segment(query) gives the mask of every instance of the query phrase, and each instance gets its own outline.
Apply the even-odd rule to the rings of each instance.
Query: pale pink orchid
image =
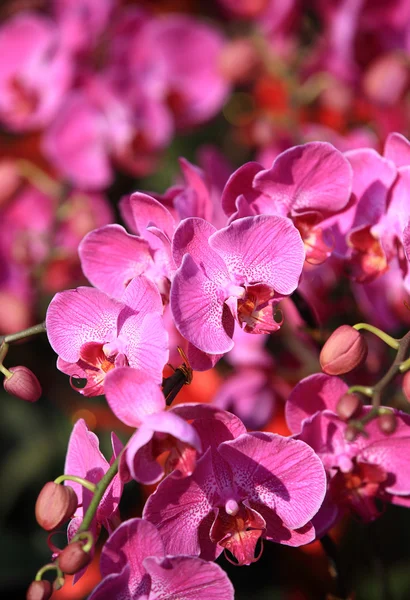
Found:
[[[306,259],[313,263],[321,263],[332,253],[333,241],[327,230],[326,220],[345,209],[350,199],[352,171],[346,158],[328,142],[310,142],[304,145],[293,147],[277,156],[270,169],[265,169],[257,163],[247,163],[238,169],[229,179],[223,193],[222,204],[226,213],[233,219],[249,215],[264,214],[288,216],[299,230],[306,248]]]
[[[185,479],[166,478],[148,500],[144,510],[144,517],[158,527],[168,553],[183,553],[198,555],[207,560],[213,560],[225,550],[231,552],[238,564],[249,564],[255,561],[255,547],[261,538],[293,546],[309,543],[316,535],[310,521],[320,507],[325,493],[326,477],[320,460],[306,444],[274,434],[257,432],[241,434],[234,439],[210,446],[199,461],[193,474]]]
[[[121,200],[121,210],[129,229],[139,235],[128,234],[122,226],[113,224],[101,228],[91,232],[84,238],[79,247],[79,253],[83,272],[93,285],[116,298],[120,298],[132,280],[142,274],[156,284],[162,295],[164,302],[168,301],[170,283],[175,267],[171,252],[171,241],[175,227],[174,217],[161,203],[147,194],[136,193]]]
[[[102,394],[107,373],[116,367],[129,366],[143,370],[159,384],[162,380],[162,370],[168,359],[167,336],[162,320],[162,303],[160,295],[156,287],[143,276],[133,280],[122,295],[121,300],[117,300],[94,288],[81,287],[56,294],[49,306],[46,318],[47,332],[51,346],[59,356],[57,367],[75,379],[86,379],[86,385],[80,390],[84,395],[91,396]]]
[[[201,351],[213,355],[226,354],[233,346],[232,338],[235,320],[248,332],[265,333],[277,330],[281,325],[275,321],[273,308],[283,297],[293,292],[297,287],[304,260],[303,244],[298,231],[287,218],[275,216],[258,216],[239,219],[219,231],[204,219],[188,218],[181,222],[174,235],[172,244],[174,260],[179,267],[173,279],[170,298],[175,324],[182,335]]]
[[[59,32],[55,23],[45,16],[28,11],[24,11],[4,22],[0,28],[0,110],[0,120],[7,128],[19,132],[41,128],[50,123],[58,110],[71,83],[73,69],[70,57],[60,45]]]
[[[217,565],[192,556],[169,556],[157,528],[146,520],[135,518],[122,523],[106,542],[101,553],[100,568],[103,579],[90,595],[89,600],[104,600],[108,598],[120,598],[124,600],[168,600],[173,597],[182,600],[234,600],[234,590],[225,572]]]
[[[345,435],[348,424],[337,415],[336,408],[339,400],[347,391],[347,386],[341,379],[323,374],[315,374],[299,382],[291,393],[286,408],[286,417],[289,428],[296,434],[296,438],[309,444],[322,460],[328,477],[328,491],[323,507],[314,519],[314,523],[319,535],[323,535],[347,510],[351,510],[365,521],[375,520],[380,514],[379,501],[388,503],[410,505],[410,470],[406,461],[410,448],[410,417],[404,413],[392,409],[397,425],[395,431],[389,434],[383,433],[379,427],[376,418],[366,425],[366,435],[358,435],[354,441],[347,441]],[[359,418],[368,412],[369,407],[363,407],[356,416]]]

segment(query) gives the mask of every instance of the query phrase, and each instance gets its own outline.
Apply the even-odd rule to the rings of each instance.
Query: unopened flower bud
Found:
[[[348,325],[343,325],[334,331],[325,344],[322,349],[319,360],[323,371],[330,375],[338,375],[350,372],[365,361],[367,354],[367,345],[366,341],[359,331]]]
[[[346,393],[340,399],[336,407],[336,411],[339,417],[343,420],[347,420],[351,418],[362,405],[361,399],[357,394],[351,393],[352,394]]]
[[[77,495],[72,487],[57,484],[53,482],[47,482],[44,486],[39,495],[36,502],[35,511],[36,519],[40,526],[48,532],[58,527],[68,520],[74,513],[77,507],[78,503]]]
[[[9,393],[28,402],[34,402],[38,400],[42,393],[41,385],[33,372],[24,366],[19,366],[15,367],[8,369],[12,374],[12,375],[5,378],[3,384],[5,390]]]
[[[85,551],[83,548],[83,542],[77,541],[69,544],[63,549],[58,558],[58,564],[63,573],[70,574],[75,574],[87,565],[91,559],[90,553]]]
[[[49,600],[53,592],[52,584],[46,580],[41,580],[39,581],[33,581],[28,588],[26,596],[26,600]]]
[[[397,427],[397,419],[394,413],[390,410],[387,411],[379,415],[378,420],[377,420],[379,428],[383,433],[388,434],[393,434]]]
[[[402,385],[403,392],[407,400],[410,402],[410,371],[407,371],[404,376],[403,378]]]

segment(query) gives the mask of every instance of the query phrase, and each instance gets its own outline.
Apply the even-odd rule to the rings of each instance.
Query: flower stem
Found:
[[[72,539],[78,539],[77,536],[82,533],[88,531],[99,504],[106,490],[116,474],[117,475],[121,453],[115,460],[100,481],[95,485],[95,489],[93,497],[75,537]]]
[[[46,328],[45,321],[41,323],[33,326],[18,332],[11,334],[0,336],[0,344],[6,343],[7,344],[35,335],[46,332]]]
[[[36,573],[35,580],[36,581],[40,581],[42,578],[43,574],[47,572],[52,570],[57,571],[57,577],[62,577],[63,575],[62,571],[59,568],[57,563],[49,563],[45,565]]]
[[[73,481],[80,484],[81,485],[93,493],[95,493],[96,489],[96,484],[93,483],[80,477],[71,475],[62,475],[60,476],[54,480],[54,483],[59,484],[63,482],[64,481]]]
[[[358,331],[362,329],[369,331],[378,337],[388,345],[392,348],[396,350],[399,348],[400,341],[392,337],[383,331],[376,327],[366,323],[358,323],[352,327]]]
[[[356,385],[352,385],[347,391],[348,394],[351,394],[355,392],[358,392],[366,396],[371,398],[373,395],[373,388],[368,386]]]

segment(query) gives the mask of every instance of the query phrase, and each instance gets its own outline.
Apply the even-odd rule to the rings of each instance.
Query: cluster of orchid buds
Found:
[[[28,592],[27,600],[45,600],[64,583],[65,573],[81,578],[96,549],[102,527],[110,534],[100,553],[101,580],[89,600],[108,598],[233,598],[233,588],[222,568],[212,562],[222,553],[235,565],[249,565],[259,559],[265,540],[296,547],[321,539],[349,511],[368,522],[380,516],[380,502],[410,506],[410,470],[405,458],[410,450],[410,415],[381,402],[387,387],[404,374],[403,392],[409,398],[410,332],[398,340],[371,324],[342,325],[331,334],[318,357],[323,372],[302,377],[287,394],[285,409],[289,437],[263,430],[263,412],[242,419],[218,404],[174,402],[183,385],[189,385],[196,372],[213,368],[223,357],[237,365],[240,354],[266,374],[274,368],[264,343],[269,333],[274,341],[285,322],[293,328],[293,336],[306,336],[308,330],[289,296],[297,289],[314,307],[314,274],[326,272],[331,260],[339,259],[361,285],[383,276],[388,266],[401,278],[404,294],[408,281],[410,209],[404,198],[408,183],[410,143],[397,133],[387,140],[384,158],[369,148],[343,154],[326,142],[314,142],[292,148],[279,155],[269,170],[256,163],[247,163],[229,177],[219,196],[198,168],[181,159],[185,182],[158,196],[137,192],[119,202],[122,215],[131,233],[114,223],[88,233],[78,247],[82,268],[92,285],[57,293],[48,306],[45,324],[3,338],[2,359],[11,342],[46,330],[50,344],[58,355],[57,368],[69,376],[72,387],[85,397],[105,395],[109,408],[120,421],[135,430],[125,445],[112,433],[112,458],[108,461],[100,451],[98,439],[82,418],[75,423],[68,446],[64,474],[44,486],[35,505],[39,526],[52,533],[68,521],[68,544],[62,551],[51,544],[53,561],[40,569]],[[391,366],[375,385],[350,385],[338,376],[349,374],[365,363],[368,352],[365,329],[397,352]],[[144,505],[142,517],[120,522],[119,506],[124,485],[131,481],[157,486]],[[24,367],[4,368],[6,390],[26,400],[35,401],[42,392],[34,375]],[[368,210],[375,202],[369,190],[378,182],[379,212]],[[163,377],[168,362],[179,365],[169,377]],[[43,575],[51,571],[55,574],[53,585]],[[255,408],[263,395],[255,392]]]

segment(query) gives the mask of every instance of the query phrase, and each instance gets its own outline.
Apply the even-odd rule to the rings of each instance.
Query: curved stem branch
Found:
[[[383,331],[376,327],[366,323],[358,323],[352,327],[358,331],[362,329],[369,331],[378,337],[388,345],[396,350],[399,348],[400,341],[392,337]]]
[[[73,481],[80,484],[81,485],[93,493],[95,493],[96,489],[96,485],[89,481],[77,476],[69,475],[62,475],[60,476],[54,480],[54,483],[59,484],[63,482],[64,481]]]
[[[0,344],[4,343],[8,344],[28,337],[46,332],[46,328],[45,321],[41,323],[33,326],[16,333],[0,336]]]

